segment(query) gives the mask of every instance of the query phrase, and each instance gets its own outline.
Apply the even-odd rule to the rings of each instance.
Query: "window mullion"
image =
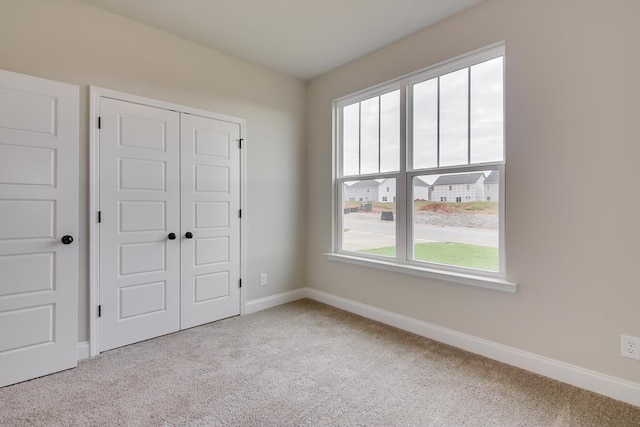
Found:
[[[404,84],[400,86],[400,160],[399,164],[400,168],[398,178],[396,182],[396,255],[399,260],[407,260],[407,250],[409,237],[408,234],[409,213],[408,208],[408,191],[406,175],[407,173],[407,143],[408,125],[407,114],[408,110],[407,101],[407,85]]]
[[[499,216],[500,214],[499,223],[499,244],[501,249],[499,253],[499,273],[506,276],[506,232],[505,228],[506,214],[506,202],[505,204],[506,196],[505,197],[506,190],[505,185],[506,179],[504,162],[497,167],[499,174],[498,191],[499,197]]]
[[[359,102],[358,105],[358,173],[361,174],[362,172],[362,113],[361,102]]]
[[[382,172],[381,169],[381,154],[382,156],[381,149],[381,116],[382,118],[381,109],[381,96],[377,96],[378,102],[378,173]]]
[[[414,110],[413,106],[414,102],[414,85],[407,81],[404,85],[406,100],[403,104],[405,107],[405,113],[404,122],[407,126],[400,126],[404,127],[406,135],[405,140],[406,141],[405,172],[403,180],[405,188],[406,200],[404,204],[406,211],[406,225],[402,228],[406,231],[406,236],[404,240],[405,258],[408,262],[413,259],[413,213],[412,178],[408,175],[415,169],[415,162],[414,155],[415,151],[414,144],[415,143],[414,136]]]
[[[467,150],[467,164],[471,164],[471,67],[468,67],[467,70],[468,71],[467,76],[467,84],[468,82],[467,89],[468,93],[467,100],[467,138],[468,136],[467,145],[468,143]]]
[[[337,108],[334,104],[335,114],[335,119],[338,126],[334,129],[335,133],[334,138],[338,143],[333,154],[336,161],[335,163],[333,195],[332,205],[333,209],[333,221],[334,229],[332,235],[332,249],[334,252],[342,247],[342,239],[341,235],[342,225],[342,193],[340,179],[344,174],[344,144],[343,140],[344,130],[344,121],[343,108]],[[338,208],[340,205],[340,211]]]
[[[437,109],[436,107],[437,115],[436,119],[437,127],[437,135],[436,133],[437,146],[436,155],[437,159],[437,167],[440,167],[440,97],[441,93],[440,88],[440,77],[437,77]]]

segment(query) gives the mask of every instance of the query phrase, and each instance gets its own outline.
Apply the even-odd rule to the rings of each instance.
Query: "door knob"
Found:
[[[66,235],[61,238],[61,242],[66,245],[67,245],[71,244],[74,240],[72,236],[68,235]]]
[[[194,236],[193,235],[191,232],[186,232],[185,234],[185,238],[190,239]]]
[[[176,234],[174,233],[169,233],[168,235],[168,239],[171,240],[175,240],[176,238]]]

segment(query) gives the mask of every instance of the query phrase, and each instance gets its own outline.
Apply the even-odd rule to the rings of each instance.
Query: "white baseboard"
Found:
[[[260,311],[298,300],[305,298],[308,296],[307,288],[302,288],[270,296],[258,299],[247,301],[245,305],[245,314],[251,314]]]
[[[640,384],[631,382],[566,363],[473,336],[354,301],[310,288],[305,288],[299,292],[306,297],[367,318],[437,341],[529,371],[584,389],[598,393],[640,407]]]
[[[79,342],[77,345],[77,356],[78,360],[82,360],[87,359],[90,357],[90,346],[88,341],[84,342]]]

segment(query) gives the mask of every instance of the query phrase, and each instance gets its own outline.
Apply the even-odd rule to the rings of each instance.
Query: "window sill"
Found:
[[[381,269],[391,271],[446,281],[465,285],[478,287],[510,293],[517,293],[517,284],[500,279],[469,274],[459,273],[433,269],[397,263],[397,262],[366,258],[350,255],[335,253],[325,253],[328,260]]]

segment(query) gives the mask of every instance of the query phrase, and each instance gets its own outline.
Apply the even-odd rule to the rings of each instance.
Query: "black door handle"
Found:
[[[72,236],[68,235],[66,235],[61,238],[61,242],[66,245],[67,245],[71,244],[74,240]]]
[[[176,238],[176,234],[174,233],[169,233],[168,235],[168,239],[171,240],[175,240]]]
[[[185,234],[185,238],[188,239],[189,239],[193,238],[193,234],[190,232],[186,232]]]

